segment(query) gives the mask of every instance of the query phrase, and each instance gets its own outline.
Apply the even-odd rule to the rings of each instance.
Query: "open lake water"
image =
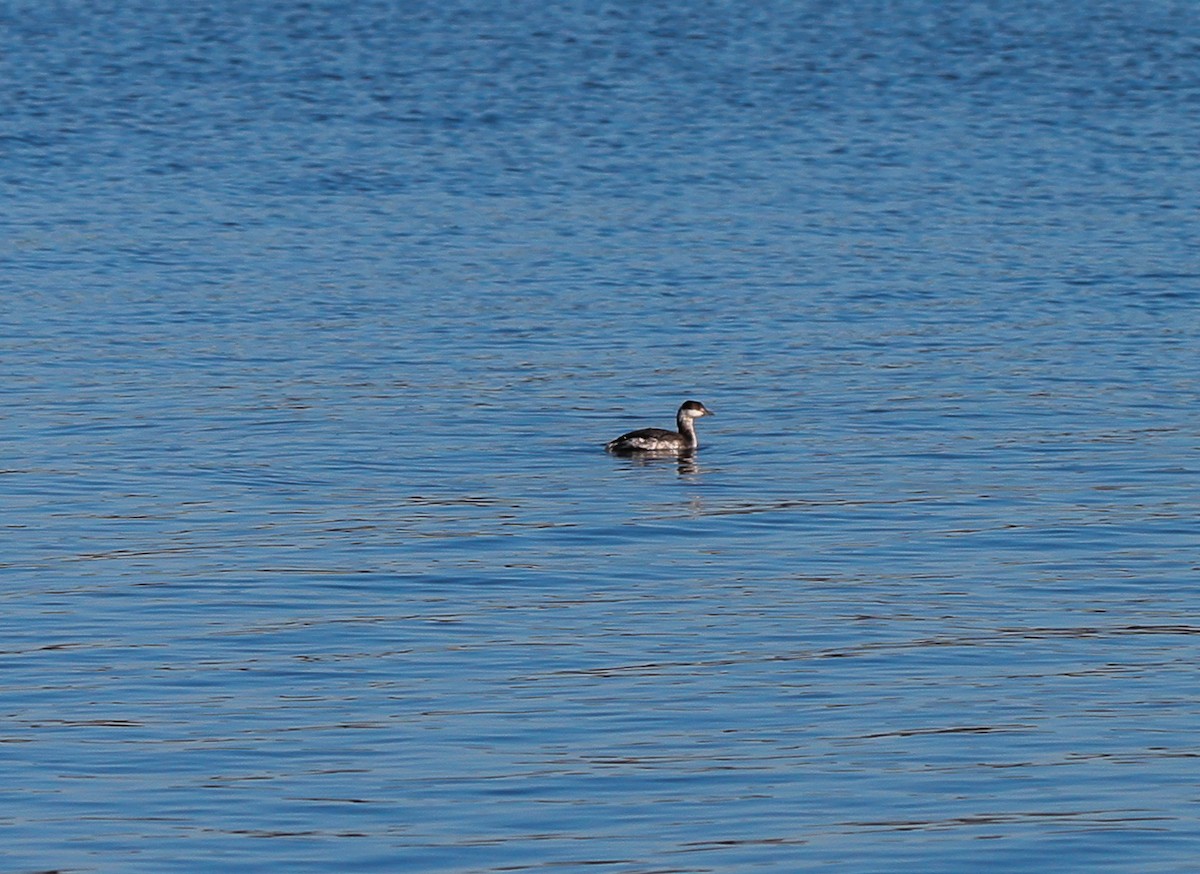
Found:
[[[719,2],[21,2],[0,6],[0,327],[0,869],[4,872],[396,872],[1197,871],[1200,854],[1200,18],[1192,4],[1164,2]],[[667,426],[686,397],[711,406],[694,459],[614,459],[601,444],[630,427]]]

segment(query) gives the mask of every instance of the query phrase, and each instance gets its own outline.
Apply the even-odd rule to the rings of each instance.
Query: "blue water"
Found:
[[[93,872],[566,871],[611,872],[1188,871],[1200,861],[1200,585],[1200,25],[1189,4],[892,2],[324,3],[60,2],[0,8],[0,811],[0,870]],[[688,396],[711,406],[694,459],[613,459],[600,446],[630,427],[665,426]]]

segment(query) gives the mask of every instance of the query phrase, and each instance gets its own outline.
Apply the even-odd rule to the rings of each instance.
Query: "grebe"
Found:
[[[698,445],[693,419],[714,414],[701,403],[693,400],[683,402],[677,413],[677,432],[656,428],[647,428],[629,432],[607,443],[605,448],[610,452],[621,454],[637,452],[682,452],[697,449]]]

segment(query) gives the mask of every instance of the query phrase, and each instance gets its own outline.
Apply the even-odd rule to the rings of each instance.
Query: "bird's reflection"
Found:
[[[703,473],[704,469],[697,459],[697,454],[693,449],[684,451],[645,451],[618,455],[622,460],[632,465],[643,467],[653,467],[675,463],[678,474],[691,476]]]

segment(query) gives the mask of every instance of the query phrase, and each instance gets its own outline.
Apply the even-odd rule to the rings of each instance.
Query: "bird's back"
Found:
[[[606,449],[611,452],[638,451],[674,450],[682,448],[684,444],[683,439],[679,433],[657,428],[646,428],[629,432],[611,441],[606,445]]]

